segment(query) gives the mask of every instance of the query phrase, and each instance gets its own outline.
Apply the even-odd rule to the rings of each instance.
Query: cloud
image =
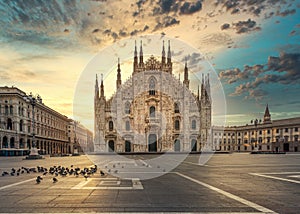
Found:
[[[251,32],[252,31],[256,31],[261,29],[260,27],[256,27],[256,22],[253,20],[249,19],[246,21],[239,21],[235,23],[233,23],[234,28],[236,29],[236,33],[240,34],[245,33]]]
[[[259,99],[267,94],[260,87],[261,85],[272,84],[294,85],[300,83],[300,72],[297,70],[300,66],[300,53],[289,53],[281,52],[278,57],[270,56],[267,63],[263,65],[255,65],[253,66],[245,65],[242,71],[238,68],[224,70],[219,73],[219,77],[224,80],[229,84],[235,83],[247,80],[248,82],[236,86],[235,91],[229,96],[239,96],[245,94],[249,94],[244,97],[247,98],[252,98]]]
[[[277,11],[276,15],[279,16],[285,17],[286,16],[291,15],[296,13],[296,10],[295,9],[291,9],[290,11],[290,9],[286,9],[286,10],[281,12]]]
[[[159,18],[157,19],[157,23],[153,31],[157,31],[157,30],[161,29],[175,25],[179,24],[181,22],[175,18],[174,18],[170,16],[165,16],[167,17]]]
[[[221,24],[221,30],[225,30],[230,28],[230,24],[226,23],[225,22],[222,26]]]
[[[180,8],[180,13],[183,14],[192,14],[196,12],[201,10],[202,8],[202,0],[199,0],[194,3],[186,2],[184,2],[184,3]]]

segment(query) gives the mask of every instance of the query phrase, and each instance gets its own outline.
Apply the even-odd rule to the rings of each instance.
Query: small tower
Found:
[[[140,43],[140,63],[139,61],[140,65],[143,65],[143,55],[142,44],[142,40]]]
[[[96,77],[95,88],[95,99],[96,101],[99,97],[99,91],[98,78],[96,73]]]
[[[170,44],[170,40],[168,40],[168,49],[167,60],[167,64],[171,64],[171,55]]]
[[[165,65],[166,61],[165,52],[164,42],[163,40],[162,53],[162,65]]]
[[[137,48],[136,43],[136,39],[135,42],[134,56],[133,71],[135,74],[136,70],[138,63]]]
[[[104,98],[104,89],[103,78],[103,74],[101,74],[101,79],[100,92],[100,98]]]
[[[116,87],[118,90],[121,85],[121,76],[120,61],[118,57],[118,62],[117,77],[116,83]]]
[[[265,111],[264,116],[263,122],[266,123],[271,123],[271,116],[269,110],[268,105],[267,103]]]
[[[188,89],[189,87],[189,81],[190,83],[188,76],[188,74],[187,61],[185,62],[184,75],[184,81],[183,82]]]
[[[201,132],[200,130],[201,136],[201,142],[203,146],[207,143],[210,143],[208,142],[209,136],[209,131],[211,128],[211,99],[209,93],[210,89],[208,88],[209,86],[208,82],[209,83],[208,79],[209,77],[208,75],[204,77],[203,73],[202,76],[201,95],[200,101],[201,111],[200,113],[201,117]]]

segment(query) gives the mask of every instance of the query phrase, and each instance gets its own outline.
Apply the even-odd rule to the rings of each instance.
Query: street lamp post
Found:
[[[36,146],[35,137],[35,113],[34,109],[36,105],[37,101],[37,100],[30,92],[30,95],[25,97],[24,99],[31,104],[32,108],[32,147],[31,147],[29,155],[25,158],[28,159],[40,159],[44,158],[38,153],[38,150]]]

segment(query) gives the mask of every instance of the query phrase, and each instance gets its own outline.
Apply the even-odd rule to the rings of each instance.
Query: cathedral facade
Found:
[[[105,85],[102,77],[99,85],[97,76],[96,75],[94,105],[95,151],[98,152],[170,152],[192,152],[200,151],[207,141],[211,126],[211,102],[209,76],[202,75],[202,79],[201,90],[198,85],[198,93],[194,94],[190,89],[189,71],[186,62],[184,69],[184,80],[180,81],[173,74],[170,41],[166,52],[163,43],[161,59],[151,56],[144,62],[142,42],[140,46],[139,57],[136,45],[135,45],[132,77],[122,84],[120,62],[118,62],[116,86],[116,91],[111,98],[106,99],[105,94]]]

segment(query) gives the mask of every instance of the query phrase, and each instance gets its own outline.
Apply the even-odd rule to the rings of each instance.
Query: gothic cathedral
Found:
[[[128,152],[194,152],[201,151],[201,148],[206,145],[209,135],[211,127],[211,102],[209,75],[202,75],[201,89],[198,88],[197,94],[191,93],[190,86],[189,72],[186,62],[184,69],[184,80],[182,82],[173,75],[170,42],[168,44],[167,55],[163,43],[161,61],[151,55],[144,63],[143,52],[143,46],[141,41],[139,55],[135,44],[132,76],[127,81],[122,84],[120,63],[118,60],[116,87],[116,91],[111,98],[106,99],[104,91],[104,83],[102,77],[99,88],[97,75],[96,78],[94,104],[95,152],[115,152],[119,153]]]

